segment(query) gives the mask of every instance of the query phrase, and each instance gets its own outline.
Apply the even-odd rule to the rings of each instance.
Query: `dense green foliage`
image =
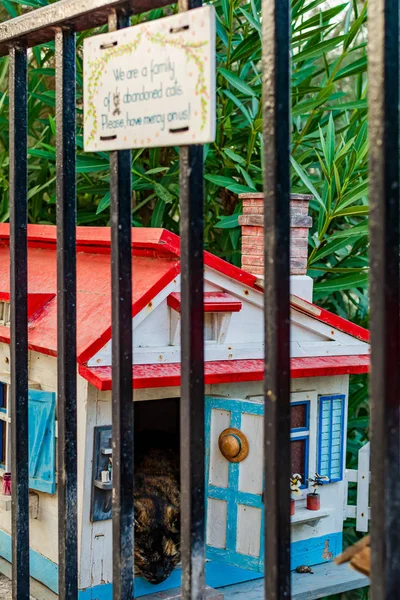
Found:
[[[363,27],[366,16],[366,4],[359,13],[356,2],[350,0],[331,6],[324,0],[292,0],[292,133],[293,191],[311,191],[315,198],[312,206],[314,219],[309,265],[311,274],[316,280],[316,298],[342,314],[362,320],[366,317],[367,249],[367,147],[365,81],[366,57]],[[205,236],[207,247],[235,264],[240,264],[240,231],[237,225],[237,215],[240,211],[238,192],[262,188],[262,136],[260,0],[214,0],[218,16],[217,27],[217,141],[205,148],[206,195],[205,210]],[[55,138],[54,43],[34,49],[30,56],[29,87],[29,220],[34,223],[52,223],[55,219]],[[178,149],[168,148],[135,151],[133,159],[133,225],[162,226],[177,231],[179,227]],[[107,153],[85,154],[82,149],[82,73],[81,44],[84,37],[94,33],[90,31],[78,35],[78,224],[107,225],[109,220],[108,157]],[[6,177],[8,162],[8,104],[6,91],[8,62],[5,57],[0,63],[0,163],[2,174],[0,181],[0,221],[8,220],[8,186]],[[46,4],[49,0],[2,0],[3,18],[15,16],[28,8]],[[162,11],[156,10],[143,16],[133,18],[133,22],[160,17]]]
[[[367,272],[368,264],[368,159],[366,79],[367,61],[365,31],[367,4],[351,0],[292,0],[292,190],[298,192],[310,192],[315,196],[311,206],[314,225],[310,236],[309,273],[315,280],[315,298],[323,306],[364,325],[368,322]],[[261,20],[260,15],[261,0],[212,0],[217,12],[217,141],[205,147],[206,196],[205,201],[205,238],[208,249],[236,264],[240,264],[240,231],[237,220],[241,210],[238,193],[262,188]],[[50,43],[31,50],[29,62],[29,219],[31,223],[55,223],[55,137],[54,44]],[[132,221],[135,226],[163,226],[174,231],[179,231],[178,148],[134,150],[132,168],[133,182]],[[78,185],[78,225],[109,225],[109,161],[107,153],[87,154],[82,151],[82,40],[94,31],[78,34],[78,146],[77,163]],[[358,448],[367,440],[368,418],[367,388],[363,377],[353,378],[349,417],[348,465],[355,464]],[[8,186],[8,109],[7,86],[8,59],[0,59],[0,222],[9,219]],[[24,11],[47,4],[50,0],[1,0],[0,19],[14,17]],[[132,19],[133,24],[145,19],[154,19],[174,9],[153,12]],[[346,534],[350,542],[355,534],[349,527]]]

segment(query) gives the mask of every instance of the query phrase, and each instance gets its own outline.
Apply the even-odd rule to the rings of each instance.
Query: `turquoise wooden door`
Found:
[[[263,478],[263,421],[264,401],[206,397],[206,538],[207,558],[252,571],[263,572],[264,563],[263,533],[264,529]],[[344,433],[345,395],[317,396],[316,391],[291,393],[293,425],[291,438],[296,451],[292,453],[292,468],[302,473],[305,483],[318,465],[323,474],[327,474],[333,486],[325,497],[324,505],[319,513],[306,510],[304,497],[296,508],[296,514],[292,517],[293,537],[291,548],[291,564],[292,570],[302,564],[315,565],[332,560],[342,549],[343,488],[337,485],[342,477],[340,465],[344,460]],[[221,433],[228,428],[238,429],[246,436],[249,446],[249,454],[242,462],[234,463],[228,461],[221,453],[218,442]]]
[[[263,402],[257,402],[206,397],[206,469],[207,527],[206,531],[207,549],[207,558],[243,568],[258,571],[263,571],[263,513],[262,507],[263,475],[263,455],[262,451],[263,441]],[[224,458],[219,450],[218,441],[220,433],[230,427],[238,429],[245,434],[249,442],[249,455],[242,463],[231,463]]]

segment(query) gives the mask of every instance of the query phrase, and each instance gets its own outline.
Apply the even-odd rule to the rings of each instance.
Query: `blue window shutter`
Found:
[[[329,478],[333,482],[342,480],[343,476],[344,424],[345,395],[334,395],[332,396],[320,396],[319,423],[319,441],[318,464],[318,473]]]
[[[55,493],[56,486],[55,465],[55,414],[56,396],[54,393],[35,390],[29,390],[29,488],[51,494]]]

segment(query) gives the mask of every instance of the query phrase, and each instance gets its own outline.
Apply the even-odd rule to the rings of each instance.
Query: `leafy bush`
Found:
[[[310,273],[316,278],[316,292],[319,298],[334,305],[338,312],[364,318],[366,310],[365,291],[366,279],[366,229],[365,196],[367,181],[366,103],[364,77],[366,62],[363,33],[367,5],[358,13],[357,2],[346,2],[327,8],[325,0],[292,0],[292,87],[293,191],[311,190],[316,198],[312,206],[315,224],[311,239]],[[237,217],[241,209],[237,193],[262,189],[262,169],[261,34],[260,11],[261,0],[214,0],[217,16],[217,141],[205,147],[206,196],[205,209],[205,239],[209,249],[236,264],[240,264],[240,231],[237,225]],[[53,223],[55,219],[55,137],[54,42],[32,49],[29,61],[29,220],[34,223]],[[142,149],[134,152],[132,167],[133,183],[133,225],[163,226],[175,231],[179,228],[178,150],[174,148]],[[107,153],[87,154],[82,151],[82,40],[94,31],[78,34],[78,97],[78,224],[107,225],[109,220],[108,157]],[[8,58],[0,60],[0,143],[0,168],[6,174],[8,166],[8,113],[7,82]],[[2,19],[16,16],[25,10],[45,5],[48,0],[2,0]],[[9,215],[7,176],[0,178],[0,221],[6,221]],[[145,19],[154,19],[172,8],[132,18],[133,24]],[[346,231],[351,228],[351,239]]]
[[[366,79],[367,61],[365,31],[367,4],[349,0],[328,4],[326,0],[292,0],[292,188],[294,192],[311,192],[314,197],[311,206],[313,225],[310,236],[309,273],[315,280],[315,297],[321,305],[363,325],[368,325],[367,271],[368,267],[368,159]],[[261,39],[260,0],[211,0],[217,11],[217,131],[215,143],[204,147],[206,188],[205,207],[205,239],[207,248],[235,264],[240,265],[239,192],[262,190],[262,160]],[[55,67],[54,42],[33,49],[29,55],[29,218],[31,223],[55,223]],[[134,150],[132,165],[133,186],[132,205],[132,223],[136,226],[164,227],[179,232],[179,156],[176,147]],[[85,37],[106,29],[102,28],[77,35],[78,54],[77,71],[78,147],[77,157],[78,225],[109,225],[109,159],[107,153],[89,154],[83,152],[82,125],[82,42]],[[354,463],[359,448],[367,439],[368,417],[367,387],[364,377],[353,378],[349,418],[348,463]],[[9,219],[8,178],[8,105],[7,88],[8,58],[0,59],[0,222]],[[50,0],[1,0],[0,15],[2,20],[19,15],[24,11],[47,4]],[[170,8],[131,18],[133,23],[157,18],[176,9]],[[348,528],[345,534],[350,541],[355,532]]]

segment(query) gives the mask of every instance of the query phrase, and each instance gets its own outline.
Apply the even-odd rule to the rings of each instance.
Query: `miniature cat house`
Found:
[[[263,568],[262,526],[263,522],[263,474],[262,463],[263,409],[263,290],[258,229],[263,225],[257,197],[246,199],[243,218],[243,263],[249,273],[205,252],[205,379],[207,538],[207,583],[215,588],[259,577]],[[292,471],[301,475],[302,485],[292,520],[292,567],[330,562],[341,550],[345,500],[344,478],[349,374],[367,372],[369,361],[368,332],[312,304],[312,282],[305,273],[308,226],[307,198],[293,198],[292,223],[291,333]],[[77,228],[78,494],[79,587],[81,599],[112,598],[112,557],[110,487],[99,477],[111,451],[111,329],[110,230],[106,228]],[[55,458],[57,429],[56,383],[57,365],[56,280],[56,232],[54,226],[28,226],[29,376],[29,413],[31,520],[30,524],[31,576],[57,592],[57,483]],[[178,236],[161,229],[136,228],[132,230],[133,275],[133,400],[137,402],[136,418],[138,431],[164,430],[174,436],[178,434],[180,383],[180,249]],[[9,225],[0,224],[0,476],[10,470],[8,387],[10,383],[9,270]],[[0,496],[0,557],[11,562],[11,516],[9,496]],[[221,453],[220,435],[232,428],[240,431],[239,447],[247,443],[247,457],[237,461]],[[321,505],[318,511],[306,510],[307,480],[317,472],[330,480],[320,488]],[[153,586],[138,576],[135,581],[136,596],[180,586],[179,568],[160,586]]]

